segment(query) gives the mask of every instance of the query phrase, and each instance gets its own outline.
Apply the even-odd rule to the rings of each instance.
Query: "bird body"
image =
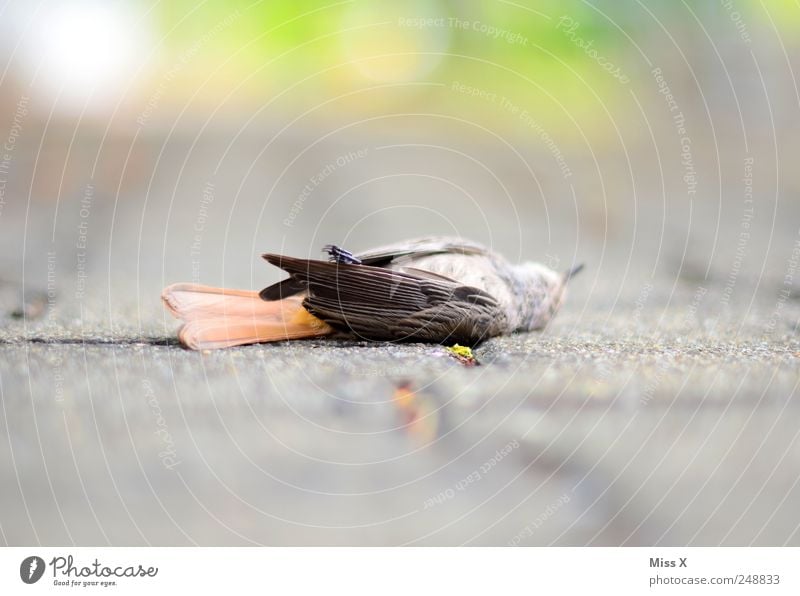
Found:
[[[267,261],[289,273],[289,278],[257,293],[189,284],[175,284],[165,289],[161,296],[170,311],[185,322],[178,335],[184,345],[196,349],[209,349],[253,343],[339,334],[376,341],[414,341],[474,345],[492,336],[543,328],[562,305],[566,282],[575,271],[562,275],[538,263],[511,264],[500,255],[479,244],[458,238],[422,238],[375,249],[356,255],[336,246],[325,247],[331,260],[302,259],[276,254],[262,255]]]

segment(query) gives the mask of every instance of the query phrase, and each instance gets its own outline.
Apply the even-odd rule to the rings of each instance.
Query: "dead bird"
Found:
[[[264,259],[288,273],[290,277],[259,292],[219,288],[187,283],[170,284],[162,293],[162,299],[171,313],[184,322],[178,334],[183,346],[201,351],[247,344],[336,335],[376,341],[411,341],[474,346],[493,336],[540,329],[548,323],[564,302],[566,282],[582,269],[582,265],[560,274],[539,263],[510,264],[504,257],[479,244],[464,239],[435,237],[410,240],[356,254],[334,245],[324,247],[328,260],[301,259],[277,254],[262,254]]]

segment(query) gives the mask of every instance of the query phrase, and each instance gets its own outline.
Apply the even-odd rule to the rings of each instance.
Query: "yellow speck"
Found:
[[[476,366],[480,364],[473,354],[471,348],[457,344],[446,348],[449,353],[461,363],[466,366]]]
[[[450,347],[447,347],[447,350],[457,357],[469,359],[474,359],[474,357],[471,348],[456,344]]]

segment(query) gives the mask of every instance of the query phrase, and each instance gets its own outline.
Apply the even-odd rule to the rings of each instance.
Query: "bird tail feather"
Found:
[[[269,302],[262,300],[257,292],[212,287],[197,284],[180,283],[169,286],[162,291],[162,299],[167,309],[184,323],[179,332],[179,339],[184,346],[197,350],[208,350],[248,344],[324,336],[333,332],[332,328],[306,311],[302,306],[303,296],[292,296],[284,299]]]
[[[578,264],[567,271],[563,274],[564,282],[568,281],[583,270],[585,265],[583,264]]]

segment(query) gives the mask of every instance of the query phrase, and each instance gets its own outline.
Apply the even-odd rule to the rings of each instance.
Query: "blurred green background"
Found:
[[[751,159],[758,214],[753,224],[766,230],[749,241],[744,268],[781,263],[792,242],[800,176],[792,158],[798,152],[796,67],[800,10],[793,2],[542,1],[538,2],[244,2],[45,1],[40,3],[10,2],[0,18],[0,56],[5,64],[0,85],[0,126],[15,138],[6,166],[3,219],[12,225],[33,213],[56,247],[72,243],[73,225],[89,185],[95,198],[95,230],[105,209],[140,225],[127,229],[118,218],[95,254],[101,258],[117,243],[160,267],[164,279],[199,277],[211,283],[256,283],[255,259],[246,270],[239,255],[277,248],[306,251],[332,240],[356,242],[355,248],[425,233],[456,233],[484,241],[517,258],[551,254],[564,261],[597,254],[596,275],[620,263],[672,277],[686,270],[725,277],[734,257],[742,212],[744,165]],[[201,212],[213,222],[204,229],[202,264],[191,256],[195,221]],[[361,150],[368,153],[318,179],[329,164]],[[46,246],[21,246],[24,257],[41,264]],[[144,229],[163,241],[159,247],[140,241]],[[13,279],[19,261],[15,255],[7,266]],[[213,209],[203,202],[213,185]]]
[[[396,91],[382,97],[394,107],[459,106],[476,119],[513,129],[514,118],[456,93],[442,94],[424,83],[448,85],[455,80],[477,85],[526,104],[555,128],[608,129],[603,118],[591,118],[603,106],[648,83],[647,70],[653,58],[699,67],[713,64],[735,44],[761,48],[768,41],[793,46],[800,19],[796,4],[788,0],[766,3],[747,0],[714,2],[595,2],[542,0],[535,2],[461,2],[438,0],[403,2],[223,1],[109,2],[75,0],[70,2],[8,3],[3,13],[3,46],[10,60],[6,74],[23,87],[33,79],[59,97],[59,103],[90,115],[94,109],[137,108],[136,103],[153,99],[186,107],[214,106],[226,112],[274,101],[276,108],[286,108],[275,96],[282,95],[294,108],[319,106],[321,98],[335,102],[337,109],[358,111],[370,106],[369,86],[389,86]],[[617,68],[617,77],[602,68],[608,63]]]

